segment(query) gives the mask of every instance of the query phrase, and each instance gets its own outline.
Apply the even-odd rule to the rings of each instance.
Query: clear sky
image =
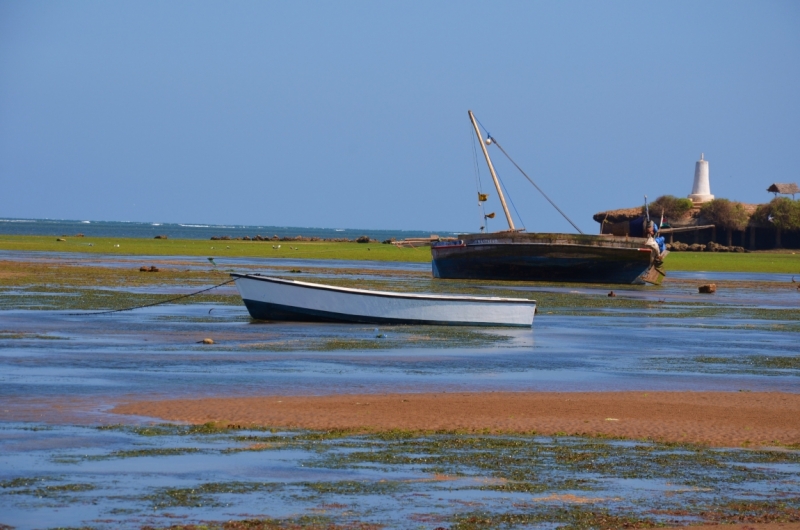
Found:
[[[644,194],[688,196],[700,152],[709,160],[712,194],[746,202],[766,202],[771,182],[800,182],[800,1],[547,2],[293,1],[274,2],[0,1],[0,6],[0,217],[47,218],[474,231],[479,227],[473,156],[467,112],[470,108],[526,171],[587,233],[599,229],[590,216],[599,210],[640,205]],[[493,148],[499,172],[529,232],[573,230]],[[488,208],[499,213],[489,228],[504,228],[494,191]],[[489,183],[485,165],[480,164],[485,189]]]

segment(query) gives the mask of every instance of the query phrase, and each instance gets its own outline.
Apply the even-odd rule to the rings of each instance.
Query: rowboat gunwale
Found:
[[[536,300],[521,298],[481,297],[462,295],[442,295],[387,292],[326,285],[253,274],[230,273],[232,278],[243,278],[305,288],[323,290],[356,295],[382,297],[398,299],[425,300],[429,301],[474,302],[504,304],[524,304],[537,306]]]

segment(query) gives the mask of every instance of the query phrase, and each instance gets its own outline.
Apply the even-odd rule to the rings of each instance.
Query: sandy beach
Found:
[[[209,422],[294,428],[378,431],[395,429],[414,430],[449,430],[513,432],[525,433],[594,435],[673,442],[689,442],[728,447],[789,445],[800,444],[800,395],[774,392],[759,393],[741,392],[619,392],[587,393],[489,392],[485,393],[440,393],[360,395],[242,397],[137,401],[119,405],[112,411],[118,414],[147,416],[164,420],[199,424]]]

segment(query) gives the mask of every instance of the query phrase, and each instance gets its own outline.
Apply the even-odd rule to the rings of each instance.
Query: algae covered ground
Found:
[[[432,528],[475,529],[527,527],[577,530],[657,527],[698,523],[792,522],[800,520],[800,456],[797,452],[718,449],[688,444],[671,444],[586,437],[525,434],[391,431],[367,435],[344,431],[280,431],[271,428],[220,423],[195,426],[157,424],[148,426],[38,427],[0,426],[0,445],[28,440],[46,441],[52,452],[28,451],[13,461],[0,456],[8,465],[5,479],[0,480],[0,508],[11,524],[22,522],[26,514],[40,514],[45,526],[93,528]],[[33,473],[22,474],[22,460]]]
[[[189,240],[162,240],[135,238],[104,238],[0,235],[0,250],[62,252],[118,255],[123,256],[205,256],[227,258],[247,257],[260,258],[322,259],[387,261],[424,263],[430,261],[430,251],[428,247],[414,248],[376,243],[352,243],[285,241]],[[800,252],[791,250],[780,251],[741,253],[697,252],[674,252],[669,255],[666,266],[668,270],[784,273],[800,275]]]
[[[392,244],[368,243],[282,241],[200,240],[192,239],[174,240],[170,239],[164,240],[133,238],[110,238],[27,236],[15,236],[1,235],[0,240],[0,250],[29,251],[98,253],[115,255],[180,256],[243,257],[308,259],[368,260],[383,261],[414,262],[430,261],[430,249],[426,247],[420,248],[399,248]]]

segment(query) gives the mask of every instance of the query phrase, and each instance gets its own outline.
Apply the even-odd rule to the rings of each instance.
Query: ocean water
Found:
[[[432,234],[445,235],[454,235],[450,232],[440,231],[355,229],[351,228],[333,228],[250,225],[224,225],[205,223],[167,223],[145,222],[34,219],[22,219],[0,218],[0,234],[15,235],[40,235],[53,236],[83,234],[88,237],[133,237],[152,238],[157,235],[165,235],[174,239],[209,239],[213,236],[225,236],[236,237],[260,235],[266,237],[276,235],[280,237],[301,235],[305,237],[336,238],[356,239],[363,234],[380,241],[391,238],[427,237]]]

